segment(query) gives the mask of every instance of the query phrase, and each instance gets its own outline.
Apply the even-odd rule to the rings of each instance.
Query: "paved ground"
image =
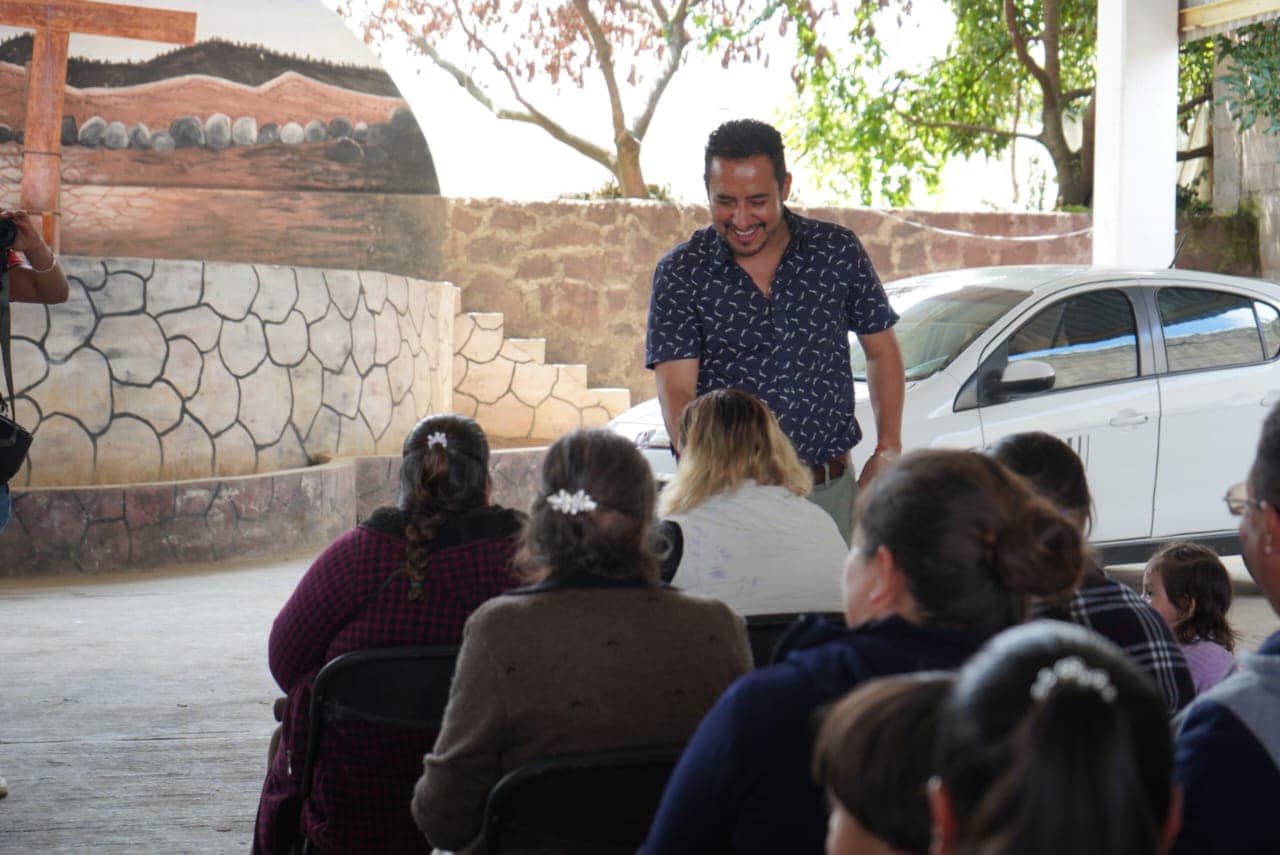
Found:
[[[305,569],[307,557],[255,567],[198,569],[178,574],[78,580],[0,581],[0,774],[8,780],[10,795],[0,802],[0,852],[207,853],[247,852],[272,722],[270,703],[277,693],[266,667],[266,640],[271,621]],[[1231,562],[1239,582],[1233,618],[1251,650],[1280,623],[1246,578],[1238,559]],[[1141,574],[1130,568],[1116,571],[1129,582]]]

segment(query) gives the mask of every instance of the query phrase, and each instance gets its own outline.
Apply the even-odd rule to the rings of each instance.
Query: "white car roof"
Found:
[[[1099,282],[1152,280],[1227,285],[1276,294],[1280,284],[1270,280],[1225,275],[1191,270],[1111,267],[1079,265],[1021,265],[949,270],[885,282],[886,291],[892,296],[919,289],[934,293],[966,286],[990,287],[1032,293],[1050,292],[1077,285]]]

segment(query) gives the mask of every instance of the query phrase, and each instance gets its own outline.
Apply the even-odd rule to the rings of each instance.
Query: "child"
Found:
[[[826,788],[831,808],[826,849],[827,855],[927,855],[930,843],[930,818],[925,786],[932,771],[931,749],[939,708],[951,686],[952,675],[939,672],[924,672],[872,680],[845,696],[827,712],[816,739],[812,769],[815,780]]]
[[[1234,669],[1235,634],[1226,618],[1233,598],[1229,574],[1216,553],[1204,546],[1188,542],[1175,542],[1162,547],[1148,562],[1143,572],[1143,596],[1161,616],[1182,646],[1198,694],[1214,686]]]

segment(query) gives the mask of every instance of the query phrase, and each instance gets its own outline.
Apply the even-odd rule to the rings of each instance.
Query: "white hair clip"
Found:
[[[1051,668],[1047,667],[1040,669],[1030,691],[1031,697],[1037,701],[1044,701],[1059,683],[1066,683],[1096,691],[1106,703],[1115,701],[1117,693],[1107,671],[1100,668],[1088,668],[1080,657],[1072,655],[1057,660]]]
[[[562,488],[554,494],[548,496],[546,500],[549,505],[558,512],[570,515],[576,515],[582,512],[596,510],[597,504],[591,496],[581,489],[571,494]]]
[[[437,446],[448,449],[448,436],[443,432],[436,432],[429,435],[427,439],[427,447],[429,448]]]

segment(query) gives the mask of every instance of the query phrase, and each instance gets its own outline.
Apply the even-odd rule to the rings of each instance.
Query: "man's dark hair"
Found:
[[[741,160],[763,154],[770,158],[779,188],[785,183],[787,172],[782,137],[776,129],[767,123],[751,119],[742,119],[725,122],[709,135],[705,151],[704,168],[704,184],[709,187],[709,177],[712,160],[717,157],[728,160]]]
[[[1280,405],[1276,405],[1264,422],[1255,460],[1252,466],[1249,478],[1252,485],[1255,498],[1261,499],[1280,508]]]

